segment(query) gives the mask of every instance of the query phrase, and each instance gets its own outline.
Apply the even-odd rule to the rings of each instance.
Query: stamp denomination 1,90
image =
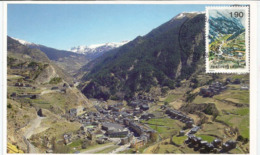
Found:
[[[206,10],[206,73],[249,73],[249,15],[248,10],[250,9],[246,6],[237,6],[233,7],[207,7]]]

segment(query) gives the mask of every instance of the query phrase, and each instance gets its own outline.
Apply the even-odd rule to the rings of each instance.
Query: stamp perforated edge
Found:
[[[250,72],[250,61],[249,63],[250,57],[250,5],[232,5],[228,6],[206,6],[205,9],[205,17],[206,15],[205,22],[205,65],[206,73],[231,73],[242,74],[246,74]],[[208,10],[211,9],[226,9],[228,8],[233,9],[240,8],[244,8],[247,16],[245,20],[246,20],[245,25],[246,23],[245,30],[246,28],[245,34],[246,52],[246,67],[243,69],[217,69],[211,70],[209,69],[208,52],[209,54],[208,37],[209,28],[208,19]]]

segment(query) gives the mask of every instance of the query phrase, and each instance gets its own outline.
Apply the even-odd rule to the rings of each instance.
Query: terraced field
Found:
[[[154,118],[156,119],[151,119],[147,121],[142,121],[142,123],[144,123],[148,125],[153,129],[157,131],[161,136],[163,139],[168,138],[173,135],[177,134],[181,129],[184,125],[184,124],[176,120],[175,120],[168,118],[157,118],[159,119]]]

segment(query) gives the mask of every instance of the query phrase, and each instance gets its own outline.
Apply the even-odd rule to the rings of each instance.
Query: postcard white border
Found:
[[[250,52],[250,113],[250,155],[260,154],[260,146],[260,142],[256,140],[258,135],[259,138],[259,132],[257,135],[257,130],[256,126],[257,120],[256,121],[257,107],[257,98],[258,94],[257,85],[258,81],[257,77],[258,77],[257,71],[258,71],[257,60],[257,16],[257,12],[260,8],[259,6],[259,2],[255,1],[2,1],[3,8],[1,12],[1,16],[3,17],[2,26],[3,33],[2,34],[1,41],[3,49],[2,50],[2,56],[0,57],[1,67],[1,75],[2,77],[0,81],[0,86],[2,92],[0,97],[3,102],[1,110],[2,114],[2,133],[0,138],[3,139],[1,152],[3,155],[7,154],[6,150],[7,146],[7,101],[6,97],[7,93],[7,36],[7,4],[205,4],[209,6],[213,4],[216,5],[220,4],[223,5],[244,4],[250,4],[250,11],[249,9],[251,15],[250,20]]]

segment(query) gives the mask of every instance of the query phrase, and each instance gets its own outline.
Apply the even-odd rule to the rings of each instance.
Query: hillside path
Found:
[[[109,144],[111,145],[107,145],[105,146],[92,149],[82,152],[79,153],[83,154],[92,154],[103,150],[108,148],[112,146],[114,146],[114,144]]]
[[[57,90],[45,90],[41,92],[40,95],[42,95],[52,93],[57,92]]]
[[[109,153],[111,154],[115,154],[119,152],[123,151],[130,147],[130,144],[125,144],[127,145],[123,145]]]
[[[44,119],[44,117],[41,117],[37,116],[37,118],[31,121],[29,125],[29,128],[25,131],[24,136],[24,140],[27,145],[29,153],[39,153],[39,151],[35,146],[30,143],[28,139],[34,134],[35,129],[39,127],[41,123],[42,119]]]

